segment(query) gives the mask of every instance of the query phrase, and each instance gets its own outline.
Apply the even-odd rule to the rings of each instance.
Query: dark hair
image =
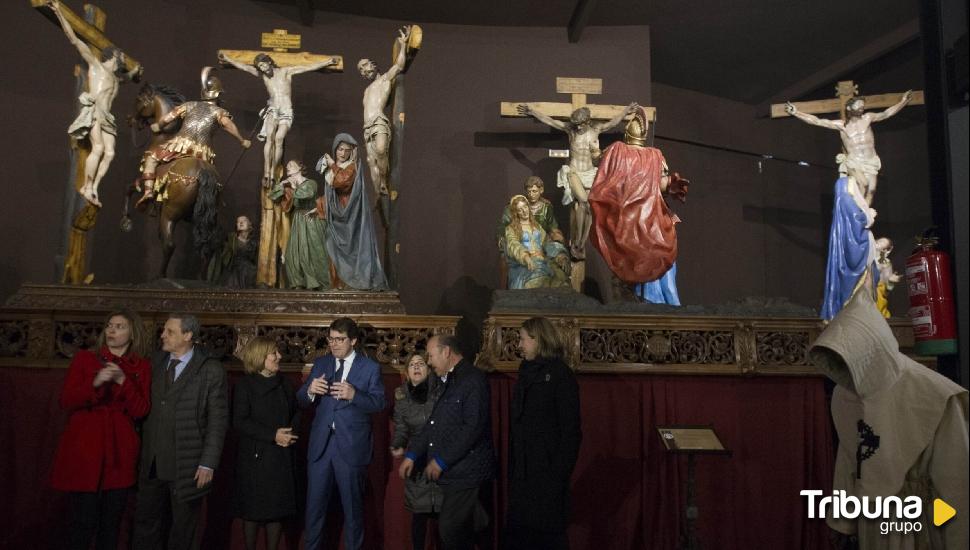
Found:
[[[262,53],[258,53],[255,57],[252,64],[255,68],[260,62],[265,62],[269,64],[275,68],[279,68],[279,67],[269,54]]]
[[[460,356],[463,356],[460,340],[456,336],[449,334],[439,334],[434,336],[437,338],[437,346],[448,348],[453,353]]]
[[[540,177],[536,176],[529,176],[526,180],[523,187],[527,190],[534,186],[538,186],[539,188],[544,190],[544,182]]]
[[[570,116],[570,120],[572,124],[577,125],[584,123],[590,122],[591,118],[591,114],[590,110],[586,107],[580,107],[572,112]]]
[[[201,335],[201,326],[199,321],[196,316],[186,313],[171,313],[168,318],[179,320],[182,333],[190,332],[193,336],[193,342],[199,339]]]
[[[359,328],[355,321],[347,317],[341,317],[332,321],[329,327],[329,330],[346,334],[351,339],[358,339],[360,332]]]
[[[120,54],[123,54],[122,50],[114,46],[110,46],[105,48],[101,52],[101,57],[100,61],[105,62]]]
[[[551,321],[543,317],[533,317],[526,320],[522,323],[522,327],[532,338],[536,340],[538,345],[537,356],[551,359],[556,358],[564,361],[566,354],[566,343],[562,334]]]
[[[125,309],[121,309],[109,313],[105,318],[104,325],[107,325],[113,317],[119,316],[125,318],[129,323],[131,335],[129,344],[126,353],[134,353],[142,357],[147,357],[151,349],[151,344],[148,332],[141,318],[136,312]],[[97,346],[100,348],[106,345],[106,339],[105,330],[102,330],[97,339]]]
[[[169,101],[173,107],[179,105],[180,105],[186,101],[186,97],[177,90],[170,86],[162,84],[156,84],[146,83],[139,89],[139,96],[161,96]]]

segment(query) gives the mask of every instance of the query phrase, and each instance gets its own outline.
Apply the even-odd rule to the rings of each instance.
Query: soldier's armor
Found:
[[[175,138],[185,138],[205,147],[210,147],[211,138],[220,118],[227,115],[226,111],[213,103],[204,101],[191,101],[184,104],[186,109],[181,128]]]

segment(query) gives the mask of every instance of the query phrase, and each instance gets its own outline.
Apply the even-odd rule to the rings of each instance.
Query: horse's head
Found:
[[[133,128],[142,129],[159,120],[176,106],[184,102],[185,98],[176,90],[168,86],[146,83],[142,87],[135,99],[133,111],[127,118],[128,125]],[[163,128],[163,133],[170,133],[173,128]],[[177,130],[177,123],[173,129]]]
[[[127,122],[129,127],[140,130],[144,128],[154,121],[158,110],[158,97],[155,92],[154,87],[146,83],[141,89],[135,99],[133,111],[127,118]]]

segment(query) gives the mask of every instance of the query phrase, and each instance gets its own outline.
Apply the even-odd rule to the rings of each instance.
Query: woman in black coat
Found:
[[[423,429],[433,409],[441,387],[436,376],[429,376],[430,369],[423,357],[419,354],[414,354],[409,359],[406,374],[407,380],[395,390],[394,423],[394,434],[391,444],[391,453],[396,458],[403,457],[409,441]],[[411,476],[405,480],[405,506],[412,514],[411,542],[414,550],[424,550],[428,519],[435,517],[440,510],[443,496],[440,488],[436,482],[427,479],[421,469],[415,468]]]
[[[504,548],[509,549],[568,549],[566,530],[569,522],[569,497],[570,479],[577,459],[581,438],[578,386],[575,376],[565,362],[565,339],[549,320],[537,317],[525,320],[520,331],[519,351],[523,357],[512,396],[510,421],[509,494]]]
[[[283,530],[281,520],[296,513],[296,489],[292,446],[298,437],[293,433],[298,430],[299,415],[293,387],[279,372],[280,355],[274,340],[264,337],[256,337],[249,341],[240,354],[247,374],[234,386],[233,425],[239,435],[234,506],[235,515],[242,519],[245,543],[248,550],[255,550],[259,526],[266,526],[267,550],[276,550]]]

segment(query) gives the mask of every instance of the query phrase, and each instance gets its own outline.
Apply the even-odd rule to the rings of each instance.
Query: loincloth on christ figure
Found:
[[[372,120],[364,124],[363,128],[364,132],[364,141],[367,142],[371,141],[376,135],[381,134],[389,136],[391,135],[390,122],[388,118],[382,113],[373,118]]]
[[[86,138],[90,133],[91,129],[95,123],[99,124],[103,132],[116,136],[117,134],[117,128],[114,115],[104,109],[96,102],[96,98],[91,94],[84,92],[77,98],[80,105],[80,112],[76,118],[69,127],[67,131],[74,139],[79,140]]]
[[[873,154],[869,156],[864,156],[841,153],[836,156],[836,162],[838,163],[840,175],[849,175],[850,171],[871,176],[877,176],[881,168],[881,161],[877,154]]]
[[[587,192],[591,189],[597,173],[597,168],[593,167],[585,171],[576,171],[570,168],[569,164],[564,164],[557,173],[557,187],[563,188],[564,192],[562,203],[564,205],[568,205],[575,201],[570,187],[568,177],[571,173],[578,176],[583,186]]]
[[[288,108],[284,109],[271,106],[267,106],[262,125],[257,137],[258,140],[265,141],[268,134],[274,131],[279,122],[286,121],[292,124],[294,118],[294,114],[292,108]]]

